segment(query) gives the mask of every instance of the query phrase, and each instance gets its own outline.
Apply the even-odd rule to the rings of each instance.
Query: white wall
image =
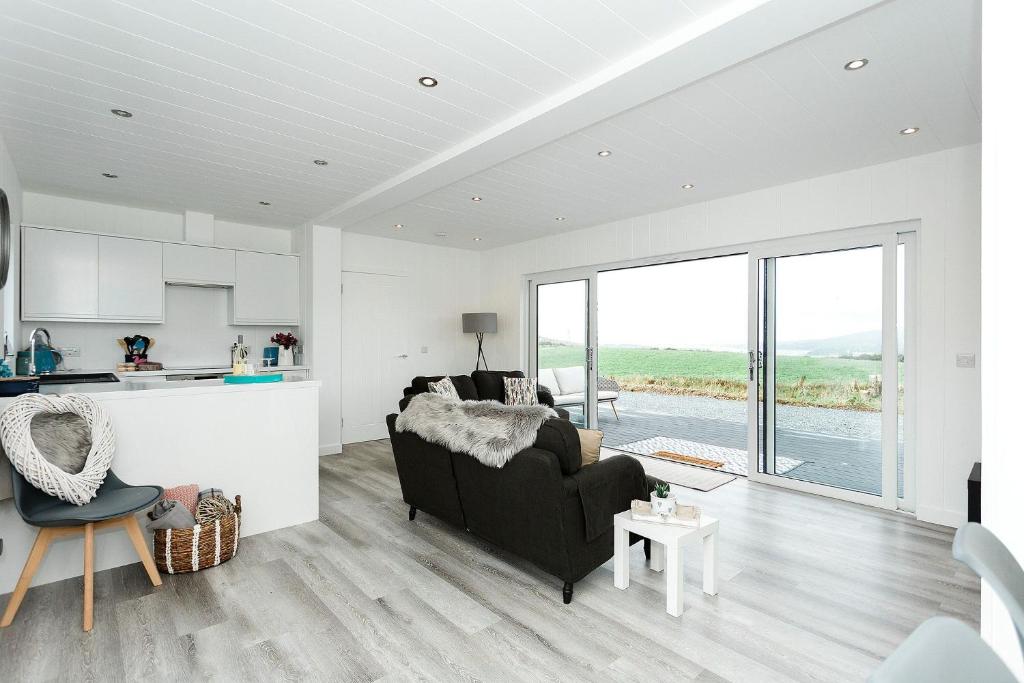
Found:
[[[155,338],[157,342],[150,357],[169,366],[208,365],[225,366],[230,363],[230,347],[240,333],[253,352],[259,356],[273,332],[291,330],[302,340],[299,330],[293,327],[231,326],[227,290],[180,287],[165,288],[165,322],[161,324],[65,323],[50,322],[41,325],[51,332],[56,347],[80,347],[81,358],[68,360],[78,367],[88,369],[108,369],[124,358],[115,340],[138,333]],[[184,213],[165,212],[30,192],[25,192],[22,223],[69,228],[171,241],[185,241]],[[213,220],[213,244],[218,246],[288,253],[292,251],[292,229],[279,229]],[[19,334],[16,345],[20,348],[25,345],[24,334]],[[24,323],[21,330],[26,333],[34,323]]]
[[[1021,181],[1024,176],[1024,133],[1019,122],[1024,118],[1024,100],[1020,96],[1020,74],[1015,62],[1019,51],[1019,28],[1024,22],[1024,7],[1019,3],[985,3],[983,15],[983,61],[984,99],[982,275],[983,329],[985,361],[982,367],[983,442],[984,464],[983,471],[982,522],[1004,542],[1020,563],[1024,563],[1024,497],[1020,491],[1024,480],[1024,460],[1020,452],[1020,423],[1024,402],[1017,370],[1020,363],[1020,341],[1024,332],[1021,303],[1024,298],[1024,271],[1020,259],[1024,249],[1024,205],[1021,201]],[[1017,635],[1008,615],[987,585],[982,585],[982,633],[1020,677],[1024,681],[1024,667]]]
[[[341,324],[342,232],[336,228],[312,225],[306,225],[297,235],[296,247],[303,255],[303,279],[305,288],[303,326],[306,337],[304,350],[312,371],[312,376],[321,381],[319,409],[320,455],[341,453],[341,384],[342,378],[341,355]]]
[[[525,367],[526,352],[521,322],[523,275],[528,274],[734,245],[758,241],[905,220],[920,220],[918,334],[919,338],[917,508],[918,518],[955,526],[966,519],[966,479],[972,463],[980,457],[980,380],[977,370],[955,368],[955,353],[980,351],[980,147],[975,145],[792,183],[486,251],[481,259],[483,308],[498,311],[500,325],[489,356],[496,367]]]
[[[0,136],[0,189],[4,190],[8,197],[11,226],[11,253],[12,257],[8,283],[0,296],[0,325],[3,334],[13,341],[18,335],[18,300],[16,294],[17,289],[15,285],[18,279],[18,261],[16,257],[20,240],[19,227],[22,217],[23,194],[18,176],[3,139]]]

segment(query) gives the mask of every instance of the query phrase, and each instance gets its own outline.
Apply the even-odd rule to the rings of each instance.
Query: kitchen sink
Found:
[[[120,382],[119,378],[113,373],[58,373],[40,375],[38,381],[40,385],[59,384],[109,383],[114,382]]]

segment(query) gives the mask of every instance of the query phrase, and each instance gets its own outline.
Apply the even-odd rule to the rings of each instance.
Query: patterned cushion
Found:
[[[538,405],[537,386],[537,378],[520,378],[504,377],[505,405]]]
[[[430,392],[440,394],[449,398],[458,399],[460,398],[458,393],[451,379],[447,376],[438,381],[428,383],[428,388]]]

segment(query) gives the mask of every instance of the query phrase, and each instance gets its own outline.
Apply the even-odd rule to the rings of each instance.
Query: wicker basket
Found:
[[[241,517],[241,505],[240,496],[235,495],[234,514],[225,516],[217,520],[181,529],[158,529],[154,531],[154,557],[159,572],[170,574],[192,572],[218,565],[234,557],[237,551]]]

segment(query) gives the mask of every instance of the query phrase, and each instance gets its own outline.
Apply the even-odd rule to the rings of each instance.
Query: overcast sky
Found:
[[[599,273],[598,282],[599,344],[711,349],[747,349],[747,255],[740,255]],[[780,342],[823,339],[881,329],[882,248],[871,248],[776,259],[777,293],[777,329]],[[581,281],[539,287],[538,325],[540,337],[583,343],[585,336],[585,287]]]

